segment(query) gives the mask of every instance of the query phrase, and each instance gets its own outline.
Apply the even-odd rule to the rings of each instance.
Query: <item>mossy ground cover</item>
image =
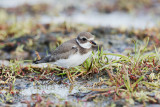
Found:
[[[17,61],[11,61],[8,67],[1,66],[1,86],[3,86],[2,90],[6,89],[8,91],[2,94],[1,102],[5,103],[9,102],[12,103],[12,98],[20,93],[14,89],[14,85],[17,78],[21,79],[26,78],[31,82],[39,81],[43,80],[50,80],[52,75],[58,75],[54,77],[62,76],[64,77],[61,81],[57,82],[61,84],[66,84],[66,71],[71,72],[72,76],[75,80],[79,80],[86,81],[85,79],[92,81],[93,75],[97,75],[98,82],[93,82],[93,84],[87,89],[91,91],[95,91],[96,93],[87,96],[86,101],[95,101],[99,99],[97,98],[105,97],[104,99],[108,97],[112,99],[112,104],[117,101],[122,100],[120,99],[125,99],[125,105],[130,105],[141,104],[145,105],[154,103],[158,104],[160,99],[159,96],[159,90],[160,86],[159,81],[159,73],[160,69],[159,60],[159,52],[157,51],[145,54],[144,51],[147,46],[137,49],[137,51],[134,55],[130,56],[130,55],[127,56],[118,54],[108,53],[104,53],[103,50],[100,51],[90,59],[87,59],[82,65],[68,70],[57,67],[39,68],[34,67],[30,64],[24,67],[23,62]],[[111,55],[121,57],[117,60],[109,60],[106,55]],[[99,88],[102,86],[108,86],[105,88]]]

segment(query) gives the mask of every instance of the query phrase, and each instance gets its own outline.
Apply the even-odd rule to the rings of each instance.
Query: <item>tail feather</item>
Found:
[[[36,60],[32,62],[35,64],[44,63],[44,61],[40,60]]]
[[[50,62],[49,61],[50,56],[47,56],[42,59],[33,61],[33,63],[37,64],[42,63]]]

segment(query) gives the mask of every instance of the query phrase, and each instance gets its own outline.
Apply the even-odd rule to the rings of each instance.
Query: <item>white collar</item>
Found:
[[[76,39],[77,43],[83,48],[87,49],[91,48],[92,44],[89,42],[81,44],[78,40],[76,37]]]

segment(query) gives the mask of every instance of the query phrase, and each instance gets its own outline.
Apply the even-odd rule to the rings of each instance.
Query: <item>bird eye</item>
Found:
[[[84,41],[88,40],[86,38],[82,38],[83,42]]]

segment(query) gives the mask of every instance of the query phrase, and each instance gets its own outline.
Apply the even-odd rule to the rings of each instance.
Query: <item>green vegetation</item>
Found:
[[[112,97],[115,101],[119,99],[125,99],[127,105],[128,104],[134,104],[135,101],[145,104],[150,102],[154,103],[158,103],[159,99],[160,101],[159,94],[159,87],[160,89],[159,78],[160,74],[159,71],[159,60],[160,54],[155,48],[155,52],[147,53],[145,53],[145,52],[147,45],[147,43],[144,47],[135,45],[136,46],[134,55],[132,55],[124,56],[126,55],[107,53],[103,52],[103,49],[97,52],[98,53],[93,53],[93,57],[92,58],[88,58],[82,65],[74,68],[69,69],[69,72],[71,72],[73,78],[77,77],[81,78],[86,77],[89,75],[102,74],[97,77],[98,79],[99,77],[100,82],[93,83],[93,88],[88,88],[88,90],[95,91],[97,91],[96,96],[93,97],[98,97],[98,94],[107,97]],[[21,61],[11,61],[8,67],[2,66],[0,71],[1,75],[1,84],[7,84],[12,83],[10,84],[14,85],[16,78],[22,78],[26,77],[31,79],[30,80],[34,78],[37,81],[49,78],[49,75],[54,74],[58,75],[59,76],[65,76],[66,74],[65,70],[61,70],[63,69],[55,67],[41,68],[33,67],[32,64],[24,67],[23,62]],[[13,93],[14,88],[13,86],[7,95],[4,95],[7,101],[12,98],[9,95],[9,93]],[[110,55],[115,56],[120,58],[117,60],[112,60],[108,59],[107,55]],[[106,88],[94,88],[101,85],[105,85],[108,87]],[[37,75],[32,76],[28,75],[30,73],[34,73]],[[88,101],[93,95],[87,97]],[[1,98],[1,101],[4,102],[4,98]],[[154,97],[151,95],[154,94]]]
[[[135,29],[133,28],[129,29],[105,27],[95,27],[83,24],[75,24],[66,22],[59,24],[52,23],[40,24],[39,21],[40,14],[55,14],[62,12],[62,10],[55,11],[50,13],[50,9],[47,4],[31,5],[27,5],[16,7],[15,10],[1,8],[0,13],[0,86],[0,106],[4,104],[15,104],[18,102],[24,103],[30,106],[42,106],[46,105],[65,106],[71,106],[75,104],[69,101],[68,102],[54,93],[50,94],[33,94],[24,100],[21,91],[28,88],[27,85],[23,87],[22,84],[33,84],[31,87],[40,87],[44,85],[50,86],[51,85],[64,85],[64,87],[70,86],[69,93],[77,86],[81,88],[77,89],[83,92],[80,93],[75,93],[70,95],[75,99],[81,99],[75,103],[82,106],[84,102],[91,102],[96,104],[99,102],[106,103],[110,106],[123,105],[129,106],[130,105],[141,105],[145,106],[148,104],[160,104],[160,47],[160,26],[150,28],[140,29]],[[96,40],[101,43],[97,43],[111,50],[113,52],[107,52],[105,48],[92,53],[92,57],[87,59],[82,65],[68,69],[50,65],[46,68],[32,64],[32,61],[36,59],[35,51],[38,51],[42,57],[47,54],[48,54],[60,44],[65,41],[75,37],[77,33],[82,31],[88,31],[92,33],[96,36]],[[139,0],[128,2],[125,0],[120,0],[112,6],[102,6],[102,4],[97,5],[95,8],[101,12],[123,11],[128,12],[135,11],[142,6],[144,8],[151,8],[154,10],[152,2],[144,0],[140,1]],[[118,41],[124,41],[125,47],[121,52],[114,44],[111,39],[108,44],[106,41],[100,41],[110,36],[121,37],[125,39]],[[74,85],[70,85],[67,75],[67,70],[71,75],[68,76],[74,80]],[[19,19],[18,21],[17,15],[21,17],[29,13],[31,16],[26,19]],[[53,98],[64,103],[57,103],[52,101]],[[23,80],[22,82],[18,80]]]

